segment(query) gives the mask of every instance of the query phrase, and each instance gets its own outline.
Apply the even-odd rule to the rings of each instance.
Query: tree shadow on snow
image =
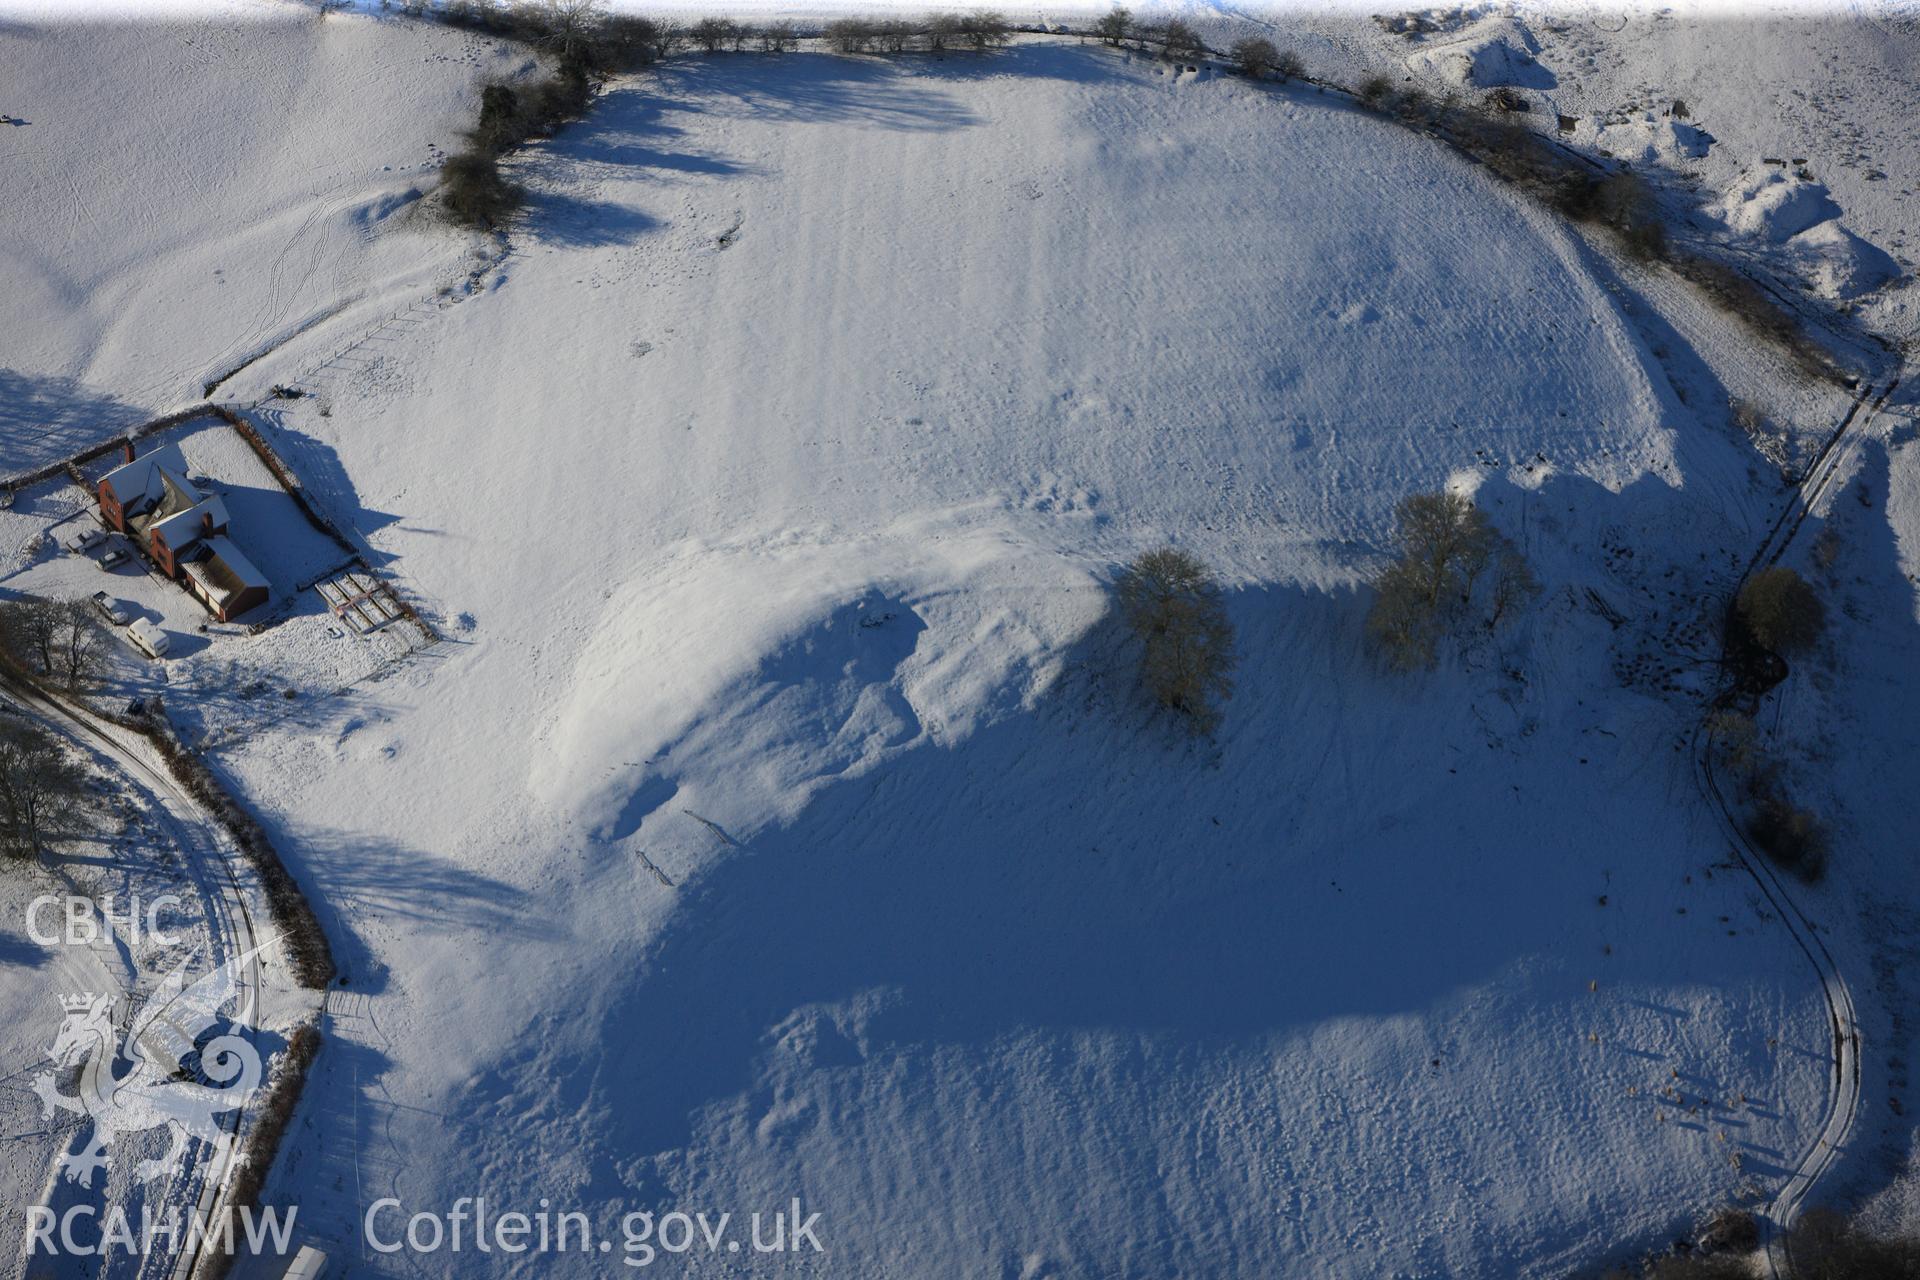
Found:
[[[822,790],[792,824],[760,832],[690,883],[645,976],[607,1010],[601,1041],[622,1044],[626,1086],[605,1138],[623,1156],[686,1145],[706,1105],[749,1091],[776,1044],[820,1070],[956,1044],[978,1052],[1022,1034],[1135,1036],[1198,1049],[1251,1048],[1345,1017],[1385,1017],[1433,1009],[1538,955],[1565,952],[1564,919],[1514,907],[1512,868],[1529,865],[1582,902],[1600,871],[1527,856],[1561,820],[1565,763],[1529,761],[1514,743],[1528,734],[1526,708],[1483,709],[1485,741],[1473,729],[1476,692],[1458,680],[1389,681],[1364,656],[1365,594],[1260,586],[1233,595],[1245,684],[1261,693],[1232,706],[1218,745],[1196,742],[1143,705],[1112,623],[1096,628],[1067,655],[1065,673],[1031,710],[1009,715],[950,748],[924,744]],[[1455,772],[1460,757],[1436,742],[1423,767],[1409,770],[1403,740],[1433,735],[1436,721],[1501,763]],[[1623,810],[1622,824],[1659,820]],[[1453,826],[1433,815],[1476,814]],[[1744,978],[1730,953],[1726,980]]]
[[[529,189],[526,211],[519,228],[542,243],[563,248],[602,248],[629,245],[660,225],[657,219],[642,211],[616,202],[584,198],[561,191],[541,190],[537,186]]]
[[[143,409],[68,377],[33,375],[16,369],[0,368],[0,473],[18,475],[54,463],[137,425],[151,416]]]
[[[535,939],[561,936],[561,931],[527,908],[526,895],[518,888],[435,855],[361,833],[338,831],[302,832],[299,839],[282,846],[298,851],[297,877],[315,888],[312,897],[347,987],[366,996],[385,990],[387,976],[350,923],[355,919],[400,919],[416,930],[496,934]]]
[[[895,130],[946,131],[979,123],[981,119],[959,100],[924,83],[918,59],[839,56],[822,53],[795,53],[773,57],[747,56],[675,61],[662,65],[653,76],[659,95],[670,103],[669,110],[721,115],[745,115],[787,123],[862,123]]]

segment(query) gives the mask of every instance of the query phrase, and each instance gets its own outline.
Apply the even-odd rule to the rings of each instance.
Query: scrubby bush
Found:
[[[1133,18],[1130,10],[1120,6],[1116,6],[1096,21],[1094,29],[1104,43],[1117,47],[1125,41],[1133,28]]]
[[[1123,621],[1143,645],[1141,675],[1147,690],[1159,704],[1185,717],[1195,733],[1209,735],[1217,729],[1222,715],[1220,704],[1231,696],[1234,665],[1233,632],[1218,586],[1203,563],[1184,551],[1170,548],[1145,553],[1129,564],[1118,578],[1116,593]]]
[[[679,28],[673,22],[635,14],[621,14],[609,17],[601,23],[594,36],[590,51],[593,64],[612,71],[634,70],[654,63],[674,52],[683,38]]]
[[[475,150],[486,155],[499,155],[521,142],[526,134],[519,92],[509,84],[495,83],[482,86],[481,109],[476,125],[465,135]]]
[[[1828,354],[1806,338],[1797,317],[1746,275],[1720,259],[1689,253],[1677,253],[1668,257],[1673,269],[1699,287],[1724,310],[1759,335],[1786,350],[1809,376],[1835,378],[1841,373]]]
[[[482,230],[496,229],[519,208],[524,198],[523,190],[503,177],[494,155],[480,151],[468,151],[451,155],[441,167],[441,198],[448,215],[461,224]]]
[[[1259,37],[1245,37],[1235,41],[1231,47],[1230,55],[1241,73],[1255,79],[1264,78],[1272,71],[1279,57],[1279,51],[1270,40]]]
[[[1283,50],[1278,53],[1273,61],[1272,71],[1275,77],[1283,82],[1300,77],[1305,73],[1304,63],[1297,54],[1289,50]]]
[[[1825,609],[1814,589],[1794,570],[1785,566],[1773,566],[1750,577],[1740,590],[1738,601],[1739,613],[1749,633],[1767,649],[1783,655],[1804,652],[1819,640],[1825,625]]]
[[[1370,106],[1380,106],[1392,90],[1392,83],[1386,75],[1376,73],[1368,76],[1362,80],[1356,91],[1360,100]]]
[[[1767,434],[1771,425],[1769,417],[1759,405],[1750,400],[1733,396],[1729,401],[1729,414],[1735,425],[1748,437],[1757,439]]]
[[[1646,1270],[1633,1274],[1632,1280],[1751,1280],[1753,1273],[1743,1259],[1727,1255],[1678,1256],[1668,1255],[1653,1260]],[[1629,1273],[1615,1272],[1621,1280],[1628,1280]]]
[[[1531,109],[1531,104],[1514,89],[1508,86],[1500,86],[1489,91],[1485,98],[1485,104],[1489,110],[1505,113],[1516,114],[1528,113]]]
[[[1408,85],[1392,96],[1391,107],[1402,119],[1410,124],[1424,124],[1432,119],[1436,109],[1434,100],[1425,90],[1417,86]]]
[[[1622,168],[1613,171],[1591,186],[1590,211],[1592,216],[1615,231],[1623,245],[1631,255],[1642,260],[1654,260],[1666,257],[1666,231],[1650,186],[1633,170]]]
[[[1715,1213],[1706,1224],[1699,1243],[1702,1250],[1712,1252],[1750,1253],[1760,1245],[1760,1225],[1754,1214],[1746,1209],[1725,1208]]]
[[[1781,866],[1808,881],[1817,880],[1824,871],[1829,845],[1826,827],[1812,810],[1794,805],[1776,783],[1768,783],[1771,788],[1756,800],[1746,823],[1747,835],[1763,853]]]
[[[585,113],[592,102],[592,87],[584,63],[566,62],[554,73],[525,87],[520,94],[523,120],[527,137],[548,134]]]
[[[1728,770],[1744,787],[1753,774],[1766,764],[1760,749],[1758,729],[1751,717],[1736,710],[1722,709],[1712,713],[1706,722],[1713,754],[1713,763]]]

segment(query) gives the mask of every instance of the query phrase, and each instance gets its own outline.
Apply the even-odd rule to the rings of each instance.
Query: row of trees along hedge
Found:
[[[822,33],[829,47],[840,53],[897,53],[913,50],[936,52],[959,48],[982,52],[1004,47],[1011,39],[1012,27],[998,11],[982,10],[969,13],[935,13],[917,21],[847,17],[828,23]]]

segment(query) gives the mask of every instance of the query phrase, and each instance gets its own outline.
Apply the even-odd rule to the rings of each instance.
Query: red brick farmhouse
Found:
[[[220,496],[202,490],[188,479],[186,462],[176,445],[167,445],[137,458],[132,441],[127,442],[125,462],[101,478],[97,489],[103,523],[133,539],[163,572],[178,581],[218,619],[226,622],[269,599],[270,585],[227,535],[228,516]]]

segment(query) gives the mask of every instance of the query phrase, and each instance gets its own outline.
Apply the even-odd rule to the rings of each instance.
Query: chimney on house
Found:
[[[124,461],[130,463],[135,460],[135,445],[133,439],[129,437],[123,442]]]

